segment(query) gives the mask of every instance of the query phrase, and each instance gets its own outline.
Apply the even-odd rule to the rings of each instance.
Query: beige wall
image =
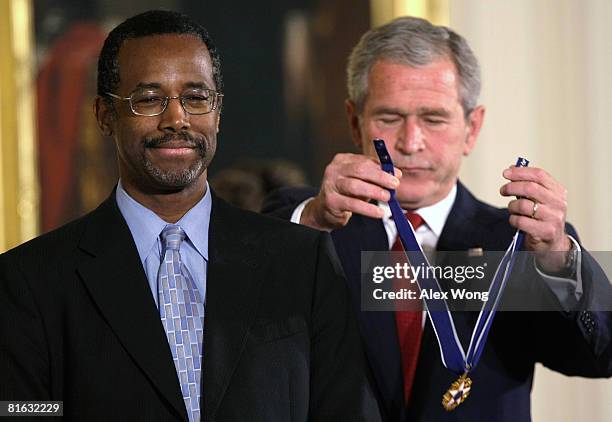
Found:
[[[476,150],[465,162],[461,178],[479,197],[502,207],[508,202],[497,193],[503,181],[500,172],[520,155],[531,160],[531,165],[546,169],[568,188],[569,201],[568,218],[579,230],[584,245],[592,251],[612,251],[612,83],[612,34],[607,29],[612,21],[612,2],[607,0],[450,0],[450,25],[469,40],[481,63],[483,76],[482,103],[487,106],[485,125]],[[540,366],[536,373],[532,412],[534,421],[612,421],[612,380],[592,380],[565,377]]]

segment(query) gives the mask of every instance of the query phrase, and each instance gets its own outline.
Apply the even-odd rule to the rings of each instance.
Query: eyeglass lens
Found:
[[[131,94],[130,99],[131,106],[134,112],[144,115],[150,115],[161,114],[165,109],[170,98],[160,91],[152,89],[137,90]],[[182,93],[179,98],[186,112],[193,114],[203,114],[208,113],[213,110],[215,101],[215,93],[207,89],[194,88]]]

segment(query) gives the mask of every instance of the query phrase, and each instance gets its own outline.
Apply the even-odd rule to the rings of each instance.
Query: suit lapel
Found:
[[[209,258],[207,276],[206,306],[203,365],[204,369],[202,391],[206,420],[213,420],[244,348],[248,332],[254,320],[258,302],[261,282],[264,277],[260,273],[262,260],[260,256],[261,245],[248,238],[253,232],[241,224],[243,219],[240,211],[229,206],[213,194],[212,208],[209,235]]]
[[[470,248],[475,248],[479,247],[486,251],[505,251],[514,233],[514,229],[508,224],[499,224],[507,221],[508,213],[500,213],[497,209],[479,201],[459,182],[457,182],[457,196],[445,224],[437,245],[437,251],[466,251]]]
[[[473,221],[477,212],[477,201],[471,194],[459,181],[457,184],[457,196],[445,223],[436,248],[437,251],[451,251],[453,252],[466,250],[471,246],[470,242],[473,242],[481,237],[474,232],[479,231],[483,224]]]
[[[184,420],[187,416],[170,350],[164,330],[130,231],[117,207],[114,192],[100,207],[87,217],[86,228],[79,246],[92,257],[81,263],[77,270],[90,294],[108,323],[127,352],[159,392],[170,404],[176,413]]]

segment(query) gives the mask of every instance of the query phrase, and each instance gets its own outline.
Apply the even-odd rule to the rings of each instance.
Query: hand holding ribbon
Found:
[[[371,200],[382,201],[389,201],[389,190],[397,187],[401,178],[401,173],[399,169],[395,169],[395,175],[382,171],[379,165],[373,158],[360,154],[343,153],[336,155],[325,170],[318,195],[306,205],[299,223],[321,230],[329,231],[342,227],[347,224],[353,213],[357,213],[372,218],[382,218],[383,214],[382,210],[375,204],[370,203]]]
[[[547,253],[553,251],[569,251],[572,245],[565,231],[565,224],[567,209],[567,189],[547,172],[538,168],[512,167],[504,170],[503,176],[510,181],[500,188],[500,193],[504,196],[516,196],[517,198],[510,201],[507,206],[510,213],[509,223],[525,233],[525,249],[536,253],[539,266],[545,271],[553,273],[561,271],[566,265],[565,259],[566,255],[558,253]]]

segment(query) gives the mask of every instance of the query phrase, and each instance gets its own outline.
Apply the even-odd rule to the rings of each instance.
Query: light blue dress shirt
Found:
[[[116,192],[116,200],[121,213],[126,221],[136,245],[155,303],[159,308],[157,278],[162,256],[162,246],[159,234],[168,223],[163,220],[152,211],[136,201],[127,193],[119,180]],[[181,259],[191,274],[204,302],[206,301],[206,280],[208,256],[208,235],[212,200],[209,187],[207,182],[205,196],[176,223],[186,232],[186,238],[180,246]]]

